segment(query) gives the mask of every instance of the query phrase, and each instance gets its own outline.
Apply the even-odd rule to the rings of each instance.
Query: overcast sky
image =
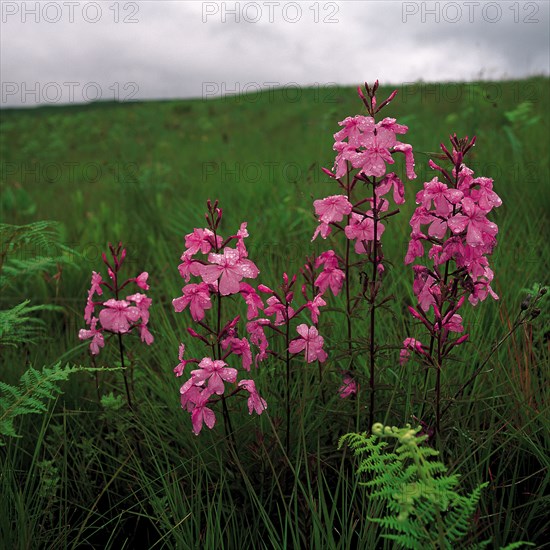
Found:
[[[0,61],[1,107],[50,103],[80,103],[98,98],[126,100],[131,99],[180,98],[236,93],[277,86],[351,84],[378,79],[383,83],[515,78],[550,72],[549,1],[463,1],[449,2],[325,1],[311,2],[263,1],[217,2],[182,0],[70,2],[65,0],[20,2],[1,0]]]

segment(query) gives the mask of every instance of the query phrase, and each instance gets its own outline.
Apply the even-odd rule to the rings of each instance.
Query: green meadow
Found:
[[[319,320],[329,358],[320,377],[315,364],[293,362],[291,452],[286,458],[283,445],[286,409],[283,366],[267,359],[252,375],[268,406],[266,414],[249,416],[244,401],[229,404],[240,461],[232,461],[220,413],[216,428],[193,435],[189,414],[180,408],[179,388],[188,377],[175,378],[179,342],[185,342],[190,355],[202,353],[199,343],[189,337],[190,313],[175,313],[172,304],[184,283],[177,270],[186,234],[204,225],[206,199],[218,199],[223,210],[222,234],[231,235],[247,221],[249,256],[261,271],[258,281],[276,288],[284,272],[298,275],[306,257],[336,246],[330,239],[310,241],[316,225],[312,201],[340,192],[320,168],[333,166],[333,136],[343,118],[364,112],[354,88],[310,88],[210,99],[77,105],[3,110],[0,114],[1,223],[21,227],[45,219],[48,237],[22,239],[12,248],[10,228],[2,226],[1,310],[7,310],[30,299],[29,307],[46,304],[15,330],[24,337],[9,342],[7,325],[0,326],[0,390],[5,396],[27,370],[62,365],[91,367],[70,375],[40,414],[22,414],[14,420],[18,436],[5,437],[0,448],[0,547],[12,549],[51,548],[395,548],[369,519],[386,513],[361,484],[351,452],[337,448],[339,438],[350,431],[368,431],[368,319],[365,312],[354,320],[354,367],[365,376],[358,399],[340,400],[338,368],[346,368],[341,297],[333,298]],[[505,338],[533,284],[547,284],[550,265],[548,113],[550,109],[548,78],[513,81],[398,86],[399,96],[382,112],[410,128],[401,141],[413,144],[418,178],[408,184],[400,214],[387,220],[383,252],[391,264],[383,281],[385,292],[396,297],[378,319],[376,340],[386,347],[377,364],[376,419],[385,424],[401,426],[433,421],[433,378],[414,360],[400,367],[399,350],[404,337],[422,335],[406,308],[414,304],[412,267],[403,265],[417,190],[436,175],[427,165],[451,133],[478,137],[468,163],[478,176],[491,177],[504,204],[489,216],[499,225],[498,245],[489,261],[495,273],[493,288],[501,299],[462,308],[469,342],[457,349],[443,374],[443,406],[448,407],[435,445],[450,472],[460,474],[460,487],[466,492],[487,481],[464,546],[491,539],[490,549],[525,540],[541,548],[548,537],[548,379],[550,318],[544,302],[539,315]],[[92,365],[87,343],[78,340],[92,270],[102,270],[101,252],[121,240],[128,250],[127,277],[149,272],[152,346],[130,337],[136,407],[128,411],[116,345],[108,342]],[[450,399],[490,354],[478,378],[455,400]],[[394,89],[386,86],[376,94],[383,99]]]

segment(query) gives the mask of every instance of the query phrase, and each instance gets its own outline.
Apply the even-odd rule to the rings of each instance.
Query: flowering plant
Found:
[[[150,346],[155,339],[148,329],[149,317],[149,309],[153,300],[141,291],[121,298],[121,292],[131,284],[135,284],[140,290],[149,290],[148,279],[148,272],[142,272],[137,277],[121,280],[120,273],[123,264],[126,258],[126,250],[120,242],[116,247],[109,242],[109,250],[111,254],[111,261],[104,252],[101,259],[107,268],[109,280],[104,280],[101,274],[93,271],[84,314],[84,318],[88,328],[79,330],[79,340],[90,340],[90,352],[93,357],[97,356],[105,344],[104,334],[117,335],[121,362],[126,390],[128,405],[132,410],[132,402],[130,388],[126,374],[122,336],[126,336],[133,333],[139,333],[141,341]],[[106,300],[98,300],[96,296],[104,297],[104,289],[110,291],[113,297]],[[96,317],[96,311],[97,307],[101,308]],[[130,374],[133,375],[133,367]]]
[[[218,231],[223,215],[217,201],[213,204],[208,200],[206,218],[208,227],[194,230],[185,237],[185,249],[178,269],[185,282],[181,296],[173,300],[173,306],[176,312],[181,312],[188,308],[192,319],[198,326],[198,330],[188,327],[189,336],[201,341],[209,349],[203,358],[184,358],[186,347],[183,342],[179,349],[179,364],[173,369],[176,376],[181,377],[188,363],[196,364],[198,368],[191,371],[190,376],[180,389],[181,406],[191,414],[193,432],[198,435],[204,424],[212,430],[217,420],[211,406],[221,400],[226,428],[233,438],[233,434],[226,399],[243,391],[248,392],[248,412],[260,414],[268,407],[266,401],[260,396],[252,379],[237,380],[239,371],[229,365],[235,355],[244,371],[250,372],[252,364],[258,365],[266,356],[267,343],[261,335],[261,323],[256,321],[256,329],[250,329],[251,321],[245,326],[250,338],[239,336],[239,325],[242,317],[238,315],[223,322],[222,301],[231,297],[240,297],[246,303],[248,319],[254,319],[265,305],[254,288],[242,279],[255,279],[259,273],[257,266],[249,259],[244,239],[249,236],[246,223],[242,223],[237,233],[224,239]],[[233,384],[231,393],[226,391],[226,384]],[[191,282],[193,276],[198,282]]]
[[[358,354],[353,348],[352,317],[356,315],[362,297],[366,300],[370,308],[369,376],[370,402],[370,423],[373,423],[375,383],[375,358],[377,351],[375,344],[376,309],[389,300],[379,298],[381,286],[380,282],[385,270],[381,238],[384,233],[386,220],[398,213],[398,209],[389,210],[390,203],[386,197],[391,190],[393,201],[397,206],[404,203],[404,184],[398,175],[388,167],[395,163],[394,154],[400,153],[404,154],[407,179],[415,179],[412,146],[396,139],[408,131],[408,127],[397,123],[396,119],[387,117],[376,122],[377,114],[395,98],[397,91],[393,92],[386,100],[378,104],[376,96],[378,85],[378,81],[371,87],[365,83],[365,92],[359,87],[358,93],[369,115],[349,117],[338,123],[343,128],[334,135],[335,142],[333,148],[337,153],[332,170],[323,169],[325,173],[335,180],[342,192],[313,202],[318,222],[312,241],[320,235],[324,240],[334,231],[345,236],[344,250],[340,255],[330,249],[319,256],[318,265],[324,264],[325,268],[319,280],[322,289],[329,287],[336,296],[345,284],[348,355],[350,359],[348,368],[342,370],[343,384],[340,389],[340,397],[345,398],[356,393],[358,389],[357,370],[353,364],[353,357]],[[352,268],[361,273],[362,287],[356,296],[352,296],[351,277]],[[357,261],[352,261],[352,251],[360,257]],[[358,193],[365,187],[370,190],[366,193]]]
[[[429,244],[428,258],[430,267],[418,264],[413,265],[414,275],[413,291],[417,298],[417,308],[409,307],[410,313],[424,325],[430,336],[430,345],[426,350],[422,343],[412,338],[405,339],[401,353],[401,363],[406,362],[412,352],[428,365],[436,369],[436,431],[439,430],[441,417],[440,410],[441,371],[444,360],[455,347],[467,341],[468,334],[457,337],[451,335],[464,333],[462,316],[458,313],[467,299],[474,306],[488,297],[499,299],[491,287],[494,274],[490,267],[487,256],[491,254],[496,244],[497,225],[486,217],[494,209],[503,203],[493,189],[493,180],[485,177],[474,177],[474,172],[464,164],[464,158],[475,144],[475,139],[459,139],[454,135],[450,137],[452,152],[442,143],[443,156],[453,165],[451,172],[430,160],[429,166],[440,173],[444,181],[440,181],[439,176],[426,183],[416,197],[417,207],[410,221],[412,232],[405,263],[410,264],[425,254],[424,245]]]

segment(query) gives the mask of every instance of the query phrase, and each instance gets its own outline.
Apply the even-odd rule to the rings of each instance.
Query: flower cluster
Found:
[[[112,259],[111,263],[107,258],[106,254],[102,253],[102,259],[107,268],[108,277],[111,281],[105,281],[100,273],[92,272],[91,286],[88,295],[84,316],[85,321],[89,328],[79,330],[79,339],[84,340],[91,339],[90,348],[92,355],[97,355],[104,346],[104,333],[121,334],[127,334],[133,331],[137,331],[142,341],[148,345],[152,344],[154,339],[148,328],[149,316],[149,310],[152,300],[143,293],[139,292],[120,298],[121,292],[130,284],[136,284],[141,290],[150,290],[147,283],[148,273],[144,272],[137,276],[121,282],[119,274],[122,265],[126,257],[126,251],[120,242],[116,247],[108,243]],[[96,296],[104,296],[103,289],[108,289],[114,297],[106,300],[98,300]],[[97,307],[101,308],[97,316],[95,315]]]
[[[377,279],[384,271],[381,239],[386,228],[384,221],[400,211],[396,209],[390,211],[390,203],[387,197],[391,190],[394,204],[400,205],[405,201],[404,184],[398,175],[388,167],[395,164],[394,155],[401,152],[404,156],[407,179],[416,179],[412,146],[397,139],[408,131],[407,126],[397,123],[396,119],[387,117],[377,122],[377,114],[396,97],[397,90],[379,105],[376,96],[378,80],[371,88],[365,83],[365,94],[360,87],[358,92],[368,114],[349,117],[340,122],[341,130],[334,134],[336,157],[332,170],[324,169],[325,173],[338,182],[341,193],[314,201],[315,212],[318,222],[312,241],[319,236],[325,240],[334,230],[345,234],[346,251],[339,256],[331,250],[320,255],[318,266],[324,264],[324,269],[318,280],[319,288],[323,291],[330,287],[335,296],[346,282],[346,290],[348,335],[351,336],[351,316],[359,305],[361,295],[365,297],[373,310],[376,306],[380,285]],[[364,275],[364,287],[357,297],[350,294],[349,270],[355,266]],[[344,371],[340,396],[345,397],[357,392],[357,385],[351,372]],[[359,261],[350,261],[350,246],[360,257]],[[371,191],[358,197],[358,183],[362,189],[366,186]],[[371,362],[371,388],[374,383],[373,362]],[[372,270],[366,275],[365,263],[372,264]],[[374,343],[370,352],[374,354]]]
[[[409,308],[412,315],[423,323],[432,335],[445,345],[450,332],[460,333],[464,331],[461,316],[457,313],[467,297],[473,306],[490,296],[499,299],[490,286],[494,276],[487,258],[496,246],[497,225],[486,217],[492,209],[501,205],[502,201],[493,190],[493,180],[485,177],[474,177],[474,172],[463,163],[464,157],[475,144],[475,139],[460,139],[451,135],[452,153],[445,146],[441,145],[445,158],[451,162],[453,167],[451,172],[431,161],[430,166],[441,174],[443,181],[437,176],[425,184],[416,197],[417,207],[410,221],[412,232],[405,260],[406,265],[425,255],[425,242],[429,245],[428,256],[432,266],[413,265],[414,275],[413,290],[418,302],[418,309]],[[406,339],[401,356],[404,362],[412,351],[426,357],[421,344],[411,339]],[[446,351],[468,339],[466,335],[459,338],[446,347]],[[433,308],[434,320],[429,320],[427,313]]]
[[[338,124],[344,128],[334,134],[335,142],[333,148],[337,153],[333,170],[323,170],[331,177],[336,179],[346,194],[329,196],[324,199],[315,201],[314,205],[319,224],[314,234],[313,240],[319,235],[324,239],[330,234],[333,226],[342,229],[342,223],[345,217],[344,231],[347,238],[355,242],[355,251],[360,254],[367,254],[367,243],[380,240],[384,227],[376,213],[387,211],[389,203],[383,197],[392,189],[394,202],[399,205],[404,203],[404,184],[395,172],[388,172],[388,166],[395,163],[393,155],[399,152],[405,155],[406,172],[409,179],[416,179],[412,146],[398,141],[397,134],[406,134],[408,127],[397,123],[396,119],[387,117],[376,124],[375,115],[393,99],[397,92],[393,92],[387,100],[377,107],[375,93],[378,87],[378,80],[371,89],[366,83],[367,97],[358,89],[359,94],[371,116],[359,115],[347,118]],[[358,181],[373,186],[375,196],[362,199],[354,203],[352,195]],[[361,206],[366,203],[371,207],[365,211]],[[350,181],[351,172],[356,173]],[[348,181],[342,181],[345,175]]]
[[[320,308],[326,305],[323,295],[324,290],[315,291],[314,289],[321,286],[318,282],[323,273],[316,277],[312,262],[308,262],[302,271],[307,283],[302,286],[301,292],[305,301],[302,305],[297,306],[294,288],[297,280],[296,275],[290,277],[284,272],[280,290],[274,290],[262,284],[257,288],[269,296],[266,301],[263,323],[259,326],[263,332],[266,327],[270,327],[274,332],[290,335],[291,320],[297,320],[303,311],[307,310],[311,318],[311,325],[300,323],[295,327],[298,337],[288,341],[288,350],[289,354],[299,354],[303,352],[307,363],[318,361],[322,363],[326,361],[328,355],[324,349],[324,338],[319,334],[317,326],[319,320]],[[313,289],[311,299],[308,295],[308,287]],[[267,343],[265,332],[261,338]],[[283,325],[285,330],[281,332]]]
[[[194,433],[199,434],[204,424],[212,430],[216,422],[215,412],[208,406],[243,390],[249,393],[248,402],[249,411],[261,414],[268,404],[258,394],[253,380],[244,379],[237,383],[238,369],[229,366],[230,355],[238,356],[243,370],[250,371],[252,363],[256,364],[265,358],[267,349],[256,330],[249,328],[253,321],[247,324],[248,337],[239,338],[239,315],[222,324],[221,300],[233,296],[241,297],[246,304],[248,320],[253,320],[264,307],[263,301],[254,288],[242,279],[255,279],[259,273],[257,266],[249,259],[244,239],[249,236],[246,223],[242,224],[236,234],[224,239],[218,231],[223,214],[217,203],[208,202],[207,228],[197,229],[185,236],[185,249],[178,270],[187,284],[182,288],[182,295],[172,301],[176,312],[181,312],[188,308],[192,319],[197,324],[200,332],[188,327],[188,332],[192,337],[201,340],[209,349],[210,354],[201,359],[195,358],[184,359],[185,345],[181,344],[179,350],[179,364],[173,369],[177,377],[182,376],[187,363],[197,364],[198,368],[190,372],[191,376],[180,388],[181,406],[190,413]],[[217,311],[210,323],[207,319],[207,311]],[[226,394],[226,383],[236,386],[230,394]],[[195,277],[197,282],[191,282],[191,277]],[[259,348],[254,351],[251,343]]]

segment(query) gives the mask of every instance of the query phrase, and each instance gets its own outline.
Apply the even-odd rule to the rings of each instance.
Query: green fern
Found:
[[[61,393],[58,383],[67,380],[70,374],[83,369],[75,366],[70,366],[61,367],[58,363],[52,367],[44,367],[41,371],[30,367],[21,375],[19,386],[12,386],[0,381],[0,446],[5,445],[3,438],[8,437],[20,437],[15,430],[14,422],[17,417],[28,414],[40,414],[47,410],[46,402],[53,399]]]
[[[480,484],[470,495],[463,496],[455,492],[460,480],[458,475],[447,475],[446,465],[434,459],[439,455],[438,451],[422,444],[428,436],[417,436],[421,428],[412,429],[409,424],[406,428],[385,427],[381,424],[374,424],[371,435],[351,433],[340,438],[339,449],[345,442],[361,460],[357,474],[367,474],[371,479],[361,484],[370,489],[370,498],[383,500],[389,513],[383,518],[368,518],[374,522],[380,524],[387,532],[381,536],[394,542],[397,548],[418,549],[440,548],[447,549],[458,547],[459,541],[465,548],[463,540],[470,530],[471,518],[475,511],[483,488],[488,484]],[[383,438],[397,439],[397,445],[393,451],[387,450],[388,444]],[[487,546],[490,542],[485,542],[470,547],[481,548]]]
[[[49,311],[53,311],[64,312],[62,307],[51,305],[45,305],[29,306],[30,300],[27,300],[8,310],[0,310],[0,348],[8,346],[16,347],[20,344],[36,344],[40,335],[44,332],[45,324],[43,320],[35,317],[36,312]]]
[[[38,221],[30,224],[19,226],[7,224],[0,224],[0,289],[4,289],[22,277],[28,277],[55,268],[60,264],[65,265],[73,265],[75,257],[80,256],[73,250],[61,242],[61,224],[51,221]]]
[[[74,265],[74,259],[79,254],[61,243],[61,227],[58,223],[50,221],[40,221],[25,225],[19,226],[0,223],[0,291],[4,292],[8,288],[16,283],[19,288],[22,279],[48,272],[52,269],[59,269],[59,265]],[[44,321],[36,317],[37,312],[54,311],[63,312],[62,308],[50,305],[29,306],[30,300],[25,301],[8,309],[0,310],[0,347],[13,346],[23,343],[36,343],[39,335],[43,334],[45,326]]]

